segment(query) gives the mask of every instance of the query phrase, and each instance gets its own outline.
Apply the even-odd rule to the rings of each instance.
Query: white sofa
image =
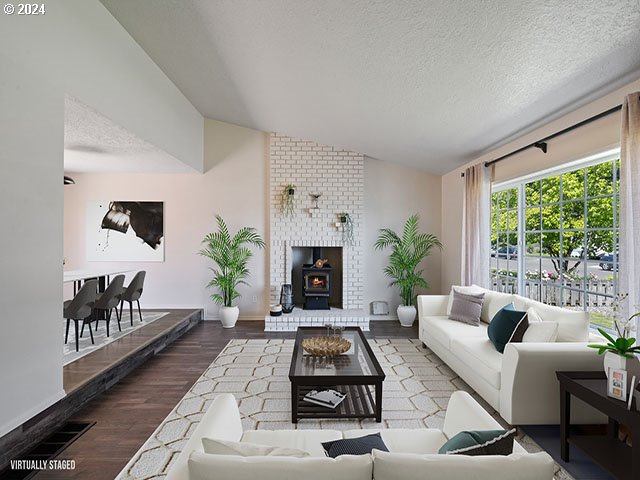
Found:
[[[243,431],[240,414],[234,397],[228,393],[216,397],[169,470],[166,480],[295,480],[302,478],[306,480],[322,480],[329,478],[336,480],[415,480],[427,478],[431,480],[467,480],[472,475],[475,480],[552,480],[555,462],[544,452],[529,454],[515,441],[513,454],[506,456],[437,455],[438,450],[450,437],[463,430],[490,430],[502,428],[468,393],[455,391],[449,401],[443,429],[398,429],[366,430],[358,429],[345,431],[304,429],[292,430],[261,430]],[[231,441],[300,449],[309,452],[310,456],[305,458],[264,456],[245,457],[232,455],[213,455],[203,453],[202,437]],[[390,452],[358,456],[344,455],[334,459],[325,456],[321,443],[344,438],[359,437],[379,431]]]
[[[603,369],[603,359],[594,350],[587,347],[587,342],[603,340],[589,331],[589,320],[586,312],[571,310],[543,304],[517,295],[495,292],[475,286],[471,287],[453,287],[469,293],[481,292],[485,294],[479,327],[448,319],[451,309],[452,295],[418,295],[419,333],[420,340],[437,355],[492,406],[498,411],[504,420],[513,425],[538,424],[559,424],[559,386],[555,371],[578,371],[599,370]],[[558,322],[558,337],[554,343],[509,343],[501,355],[489,340],[487,334],[488,325],[496,312],[509,303],[514,303],[515,309],[524,310],[531,308],[545,321]],[[572,404],[572,419],[574,423],[606,423],[605,418],[590,407],[576,399]]]

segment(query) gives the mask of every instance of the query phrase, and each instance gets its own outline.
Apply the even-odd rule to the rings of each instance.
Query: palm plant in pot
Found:
[[[434,247],[442,248],[442,244],[434,234],[422,233],[418,232],[419,220],[418,214],[413,214],[406,222],[401,235],[388,228],[381,229],[377,240],[374,245],[376,250],[382,250],[390,246],[392,251],[389,257],[389,263],[384,270],[385,275],[392,279],[390,286],[396,286],[399,290],[402,302],[397,311],[398,317],[402,326],[411,327],[416,317],[415,294],[415,288],[428,288],[428,283],[423,277],[424,270],[418,270],[419,265],[431,252]]]
[[[242,227],[233,237],[221,215],[216,215],[217,231],[207,234],[202,242],[205,246],[197,253],[214,261],[215,267],[210,269],[213,273],[213,277],[207,286],[215,288],[219,291],[210,296],[216,304],[221,305],[220,310],[221,321],[224,328],[232,328],[238,319],[239,308],[233,305],[234,300],[240,297],[238,286],[242,284],[248,285],[245,279],[249,276],[248,262],[253,254],[249,247],[253,246],[261,249],[265,247],[265,243],[255,229],[251,227]]]
[[[627,300],[628,294],[618,294],[614,300],[613,307],[614,326],[618,337],[616,338],[602,328],[598,328],[599,333],[607,340],[607,343],[601,344],[590,344],[589,347],[597,349],[599,354],[604,356],[604,370],[608,376],[610,368],[627,370],[629,372],[628,379],[633,375],[640,377],[640,362],[635,354],[640,354],[640,345],[636,345],[636,338],[631,336],[636,329],[636,318],[640,316],[640,312],[636,312],[627,318],[622,317],[622,303]]]

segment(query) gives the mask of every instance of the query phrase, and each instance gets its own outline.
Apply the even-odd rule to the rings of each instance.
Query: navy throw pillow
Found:
[[[376,449],[387,452],[389,451],[382,439],[379,432],[377,433],[361,437],[345,439],[321,443],[328,457],[335,458],[341,455],[361,455],[370,454],[373,449]]]
[[[513,303],[510,303],[496,313],[488,327],[487,332],[489,338],[498,352],[503,353],[507,343],[512,342],[521,342],[525,331],[528,326],[527,311],[516,311]]]

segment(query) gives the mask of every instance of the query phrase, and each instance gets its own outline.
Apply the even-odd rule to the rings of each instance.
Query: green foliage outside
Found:
[[[525,249],[527,254],[545,256],[550,258],[557,275],[576,276],[578,267],[587,259],[596,258],[603,252],[614,252],[613,224],[614,211],[613,168],[619,168],[619,160],[603,163],[525,184]],[[491,241],[494,248],[517,245],[518,232],[518,201],[517,188],[492,193],[492,232]],[[584,232],[586,228],[599,228],[606,229]]]

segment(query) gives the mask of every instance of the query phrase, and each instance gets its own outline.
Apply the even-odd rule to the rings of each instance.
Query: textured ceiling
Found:
[[[204,116],[262,130],[275,131],[349,149],[377,158],[405,163],[440,174],[470,159],[640,76],[640,2],[636,0],[437,0],[263,0],[101,0],[111,12]]]
[[[194,172],[187,165],[147,142],[139,138],[81,102],[67,96],[65,100],[64,163],[64,172],[92,172],[167,173]]]

